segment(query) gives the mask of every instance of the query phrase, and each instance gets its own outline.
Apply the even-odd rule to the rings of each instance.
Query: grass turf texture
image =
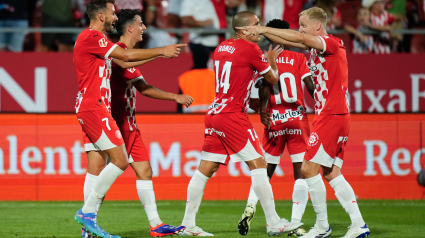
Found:
[[[0,237],[81,237],[81,226],[75,221],[73,217],[77,210],[82,206],[82,202],[0,202]],[[360,200],[359,205],[364,218],[371,230],[372,237],[425,237],[425,201],[392,201]],[[98,223],[107,231],[124,237],[149,237],[149,223],[140,202],[134,201],[125,202],[105,201],[99,214]],[[218,237],[242,237],[237,230],[237,223],[246,205],[245,201],[203,201],[197,216],[197,225],[206,231],[214,233]],[[333,232],[333,237],[342,237],[351,223],[348,216],[337,201],[328,201],[328,215]],[[158,210],[163,222],[174,225],[180,225],[184,214],[185,201],[157,201]],[[246,237],[267,237],[264,213],[258,203],[255,217],[251,229]],[[280,216],[290,219],[292,201],[276,201],[277,212]],[[304,227],[307,231],[314,223],[315,215],[310,201],[303,218]]]

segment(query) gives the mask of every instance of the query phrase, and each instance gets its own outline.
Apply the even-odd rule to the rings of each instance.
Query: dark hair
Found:
[[[87,5],[87,13],[90,19],[96,19],[97,14],[101,11],[107,8],[107,3],[115,4],[115,0],[90,0]]]
[[[284,20],[278,19],[274,19],[270,21],[266,24],[266,27],[269,27],[279,29],[289,29],[289,25],[290,26],[288,22]],[[265,38],[270,42],[272,41],[266,37]]]
[[[117,13],[118,21],[116,21],[115,25],[117,32],[119,35],[120,36],[124,35],[126,28],[129,24],[133,24],[135,20],[135,16],[140,15],[138,16],[142,17],[142,14],[140,10],[138,9],[122,9]]]

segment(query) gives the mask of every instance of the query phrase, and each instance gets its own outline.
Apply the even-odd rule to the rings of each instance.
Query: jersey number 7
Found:
[[[230,86],[229,79],[231,70],[232,62],[228,61],[226,61],[222,69],[222,71],[220,81],[218,77],[219,71],[220,62],[217,59],[215,62],[215,66],[216,86],[216,93],[219,93],[220,88],[223,88],[223,93],[226,94]]]

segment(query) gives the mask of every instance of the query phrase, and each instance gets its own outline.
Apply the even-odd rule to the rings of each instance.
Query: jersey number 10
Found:
[[[297,95],[297,89],[295,76],[291,73],[287,72],[282,74],[281,74],[279,78],[279,82],[273,85],[274,96],[276,104],[282,104],[281,97],[279,96],[282,95],[283,100],[288,103],[292,103],[296,102],[298,98]],[[292,96],[290,97],[285,79],[289,79],[289,84],[292,94]],[[280,83],[281,91],[283,93],[280,94],[279,85]]]

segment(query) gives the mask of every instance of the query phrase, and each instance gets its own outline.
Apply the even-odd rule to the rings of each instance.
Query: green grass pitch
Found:
[[[82,202],[0,202],[0,237],[34,237],[38,238],[80,237],[81,226],[73,219],[74,213],[82,206]],[[371,230],[371,237],[425,237],[425,200],[415,201],[359,200],[359,205],[364,218]],[[99,214],[98,223],[107,231],[124,237],[149,237],[149,224],[145,213],[140,203],[136,201],[121,202],[113,201],[105,201]],[[241,237],[237,230],[237,224],[246,204],[244,201],[203,201],[197,216],[197,225],[218,237]],[[337,201],[328,201],[328,216],[333,232],[333,237],[342,237],[351,223],[348,216]],[[157,201],[158,210],[163,222],[175,225],[180,225],[184,213],[185,201]],[[264,214],[259,204],[258,205],[252,228],[246,237],[267,237]],[[276,201],[276,210],[281,217],[290,218],[292,201]],[[303,218],[304,226],[307,230],[314,224],[315,216],[310,201]]]

